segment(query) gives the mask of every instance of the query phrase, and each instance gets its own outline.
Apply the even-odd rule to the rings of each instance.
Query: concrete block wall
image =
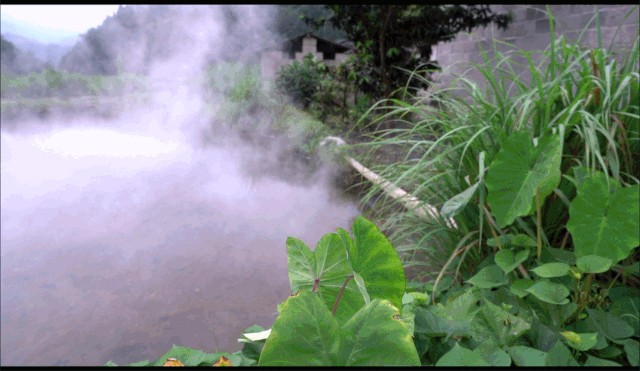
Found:
[[[498,49],[503,53],[507,53],[514,48],[540,52],[550,45],[550,27],[545,5],[491,5],[496,12],[511,12],[513,19],[507,31],[501,31],[492,25],[485,28],[479,28],[470,33],[461,33],[451,42],[438,44],[436,48],[439,62],[444,68],[449,67],[448,72],[436,76],[442,86],[446,86],[451,79],[451,74],[459,74],[467,70],[468,66],[465,62],[482,63],[481,48],[488,51],[493,48],[492,43],[493,38],[512,44],[514,47],[498,44]],[[555,19],[555,27],[556,35],[564,35],[568,42],[576,42],[580,34],[585,30],[580,43],[587,47],[597,47],[596,23],[594,18],[596,7],[600,12],[600,22],[603,45],[608,49],[613,40],[612,51],[621,52],[632,45],[638,35],[640,24],[639,7],[630,5],[606,5],[550,5],[550,9]],[[477,72],[466,75],[481,85],[483,80]],[[523,81],[529,82],[527,68],[523,67],[519,72]],[[539,60],[540,56],[533,53],[534,60]],[[612,37],[618,32],[615,41]],[[488,52],[489,57],[494,53]],[[523,60],[516,57],[516,61]]]
[[[282,66],[285,66],[291,63],[295,60],[302,62],[306,55],[311,54],[315,56],[318,61],[322,61],[326,65],[330,67],[337,66],[341,63],[348,57],[347,53],[335,53],[335,59],[324,59],[323,53],[317,51],[317,39],[312,37],[304,37],[302,40],[302,52],[295,52],[295,59],[289,59],[288,55],[280,51],[265,51],[261,53],[261,75],[264,80],[271,80],[276,78]]]

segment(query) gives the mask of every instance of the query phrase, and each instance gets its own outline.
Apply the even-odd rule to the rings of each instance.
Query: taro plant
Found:
[[[401,316],[402,303],[405,287],[405,276],[401,262],[393,247],[373,223],[360,216],[353,223],[353,240],[343,228],[322,237],[314,252],[301,241],[292,237],[287,240],[288,268],[291,287],[295,294],[288,298],[279,308],[280,313],[265,344],[259,359],[259,365],[272,366],[310,365],[323,366],[390,365],[420,365],[419,359],[412,338],[412,332]]]

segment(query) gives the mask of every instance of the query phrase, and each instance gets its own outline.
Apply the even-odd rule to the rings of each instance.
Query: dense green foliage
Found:
[[[344,31],[349,39],[355,43],[358,56],[364,63],[359,73],[365,77],[360,85],[361,89],[377,98],[390,96],[393,90],[405,85],[406,75],[396,67],[412,70],[430,61],[433,46],[440,42],[451,41],[460,31],[470,31],[477,27],[494,23],[500,28],[506,28],[510,20],[508,14],[495,14],[488,5],[395,5],[326,5],[333,13],[327,18],[315,19],[308,15],[308,20],[312,23],[324,24],[326,19],[336,28]]]
[[[288,65],[282,67],[276,79],[276,87],[279,92],[291,99],[292,103],[308,112],[317,119],[323,122],[328,126],[343,131],[352,123],[358,121],[370,107],[372,103],[372,97],[368,94],[363,94],[358,88],[359,83],[363,81],[363,77],[359,77],[359,70],[363,65],[357,56],[351,55],[342,63],[336,67],[329,67],[322,62],[317,60],[311,55],[304,56],[303,63],[295,61]]]
[[[320,90],[322,81],[327,77],[327,68],[324,64],[319,62],[312,55],[306,55],[302,62],[294,61],[290,64],[282,67],[276,80],[276,86],[281,92],[290,96],[294,103],[303,107],[307,108],[313,100],[314,95]]]
[[[472,68],[485,78],[483,87],[462,75],[450,85],[432,93],[430,103],[407,94],[404,100],[382,100],[371,110],[376,116],[372,126],[388,121],[394,121],[398,128],[370,134],[371,142],[352,147],[358,159],[379,174],[455,219],[458,228],[452,228],[443,220],[424,220],[410,211],[399,212],[394,201],[382,199],[376,204],[375,213],[385,216],[383,230],[388,231],[394,246],[416,258],[409,263],[421,276],[435,278],[443,268],[456,267],[451,274],[459,279],[460,273],[473,271],[486,256],[487,239],[507,234],[529,236],[539,245],[572,249],[582,242],[569,234],[573,223],[567,224],[573,207],[597,217],[598,211],[571,204],[583,179],[602,171],[625,188],[637,184],[640,177],[640,133],[638,79],[638,41],[625,54],[615,57],[603,47],[592,51],[577,44],[568,44],[564,38],[557,38],[544,52],[516,51],[529,65],[530,83],[524,82],[516,72],[518,67],[515,57],[502,54],[496,46],[493,59],[485,53],[483,63]],[[407,155],[396,161],[379,164],[373,159],[388,146],[400,150]],[[373,188],[364,198],[371,201],[379,194],[379,190]],[[612,192],[617,188],[607,180],[608,187]],[[427,265],[435,269],[429,271],[418,268]],[[624,193],[607,198],[625,197]],[[608,227],[601,232],[610,235]],[[590,198],[588,206],[596,206]],[[629,216],[629,208],[622,212]]]
[[[416,312],[416,344],[424,365],[495,365],[512,362],[516,365],[638,365],[638,290],[640,175],[640,140],[638,38],[630,49],[615,56],[603,46],[591,50],[552,36],[551,45],[543,52],[515,51],[528,64],[531,80],[528,84],[518,76],[515,55],[504,55],[494,46],[493,59],[483,52],[484,63],[471,67],[485,78],[484,87],[461,75],[450,86],[432,93],[430,104],[406,92],[402,100],[383,100],[374,108],[374,124],[395,120],[399,128],[371,133],[369,143],[351,146],[355,156],[389,180],[441,210],[443,216],[455,219],[455,226],[443,219],[425,219],[408,210],[400,210],[397,201],[378,197],[380,190],[372,186],[364,200],[378,200],[371,212],[384,221],[383,228],[406,260],[405,265],[416,279],[411,286],[430,293],[432,304]],[[375,163],[378,152],[387,147],[401,148],[408,155],[385,164]]]

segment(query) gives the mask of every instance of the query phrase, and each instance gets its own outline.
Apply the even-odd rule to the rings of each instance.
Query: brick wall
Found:
[[[438,44],[437,49],[438,60],[443,67],[449,67],[449,70],[437,77],[444,86],[450,80],[452,74],[459,74],[466,70],[464,62],[481,63],[482,59],[479,51],[481,47],[487,50],[492,49],[492,38],[513,44],[516,49],[535,50],[543,50],[550,44],[550,27],[545,5],[493,5],[492,9],[498,12],[512,12],[512,22],[506,31],[499,31],[494,25],[483,28],[479,28],[470,33],[460,33],[453,42]],[[639,32],[640,14],[637,6],[634,10],[632,5],[598,5],[603,44],[608,48],[617,30],[619,31],[611,49],[619,51],[631,46]],[[582,31],[585,30],[581,43],[588,47],[597,47],[597,41],[595,20],[588,22],[595,16],[596,4],[588,5],[549,5],[554,16],[556,35],[564,35],[569,42],[575,42]],[[473,73],[467,76],[482,84],[481,76]],[[524,66],[520,76],[528,82],[528,74]],[[513,47],[499,45],[499,50],[504,53]],[[625,15],[631,11],[625,20]]]

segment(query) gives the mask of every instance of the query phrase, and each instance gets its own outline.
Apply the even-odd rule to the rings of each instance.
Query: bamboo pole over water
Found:
[[[441,216],[436,207],[421,201],[416,197],[387,180],[366,167],[356,160],[349,156],[344,155],[345,160],[357,171],[367,179],[373,183],[379,186],[391,197],[398,200],[404,204],[406,208],[412,211],[417,215],[424,218],[431,218],[436,219]],[[333,136],[328,136],[321,141],[320,145],[324,146],[331,142],[335,143],[338,146],[346,145],[346,142],[341,138]],[[453,218],[449,218],[445,221],[449,227],[457,229],[457,224]]]

